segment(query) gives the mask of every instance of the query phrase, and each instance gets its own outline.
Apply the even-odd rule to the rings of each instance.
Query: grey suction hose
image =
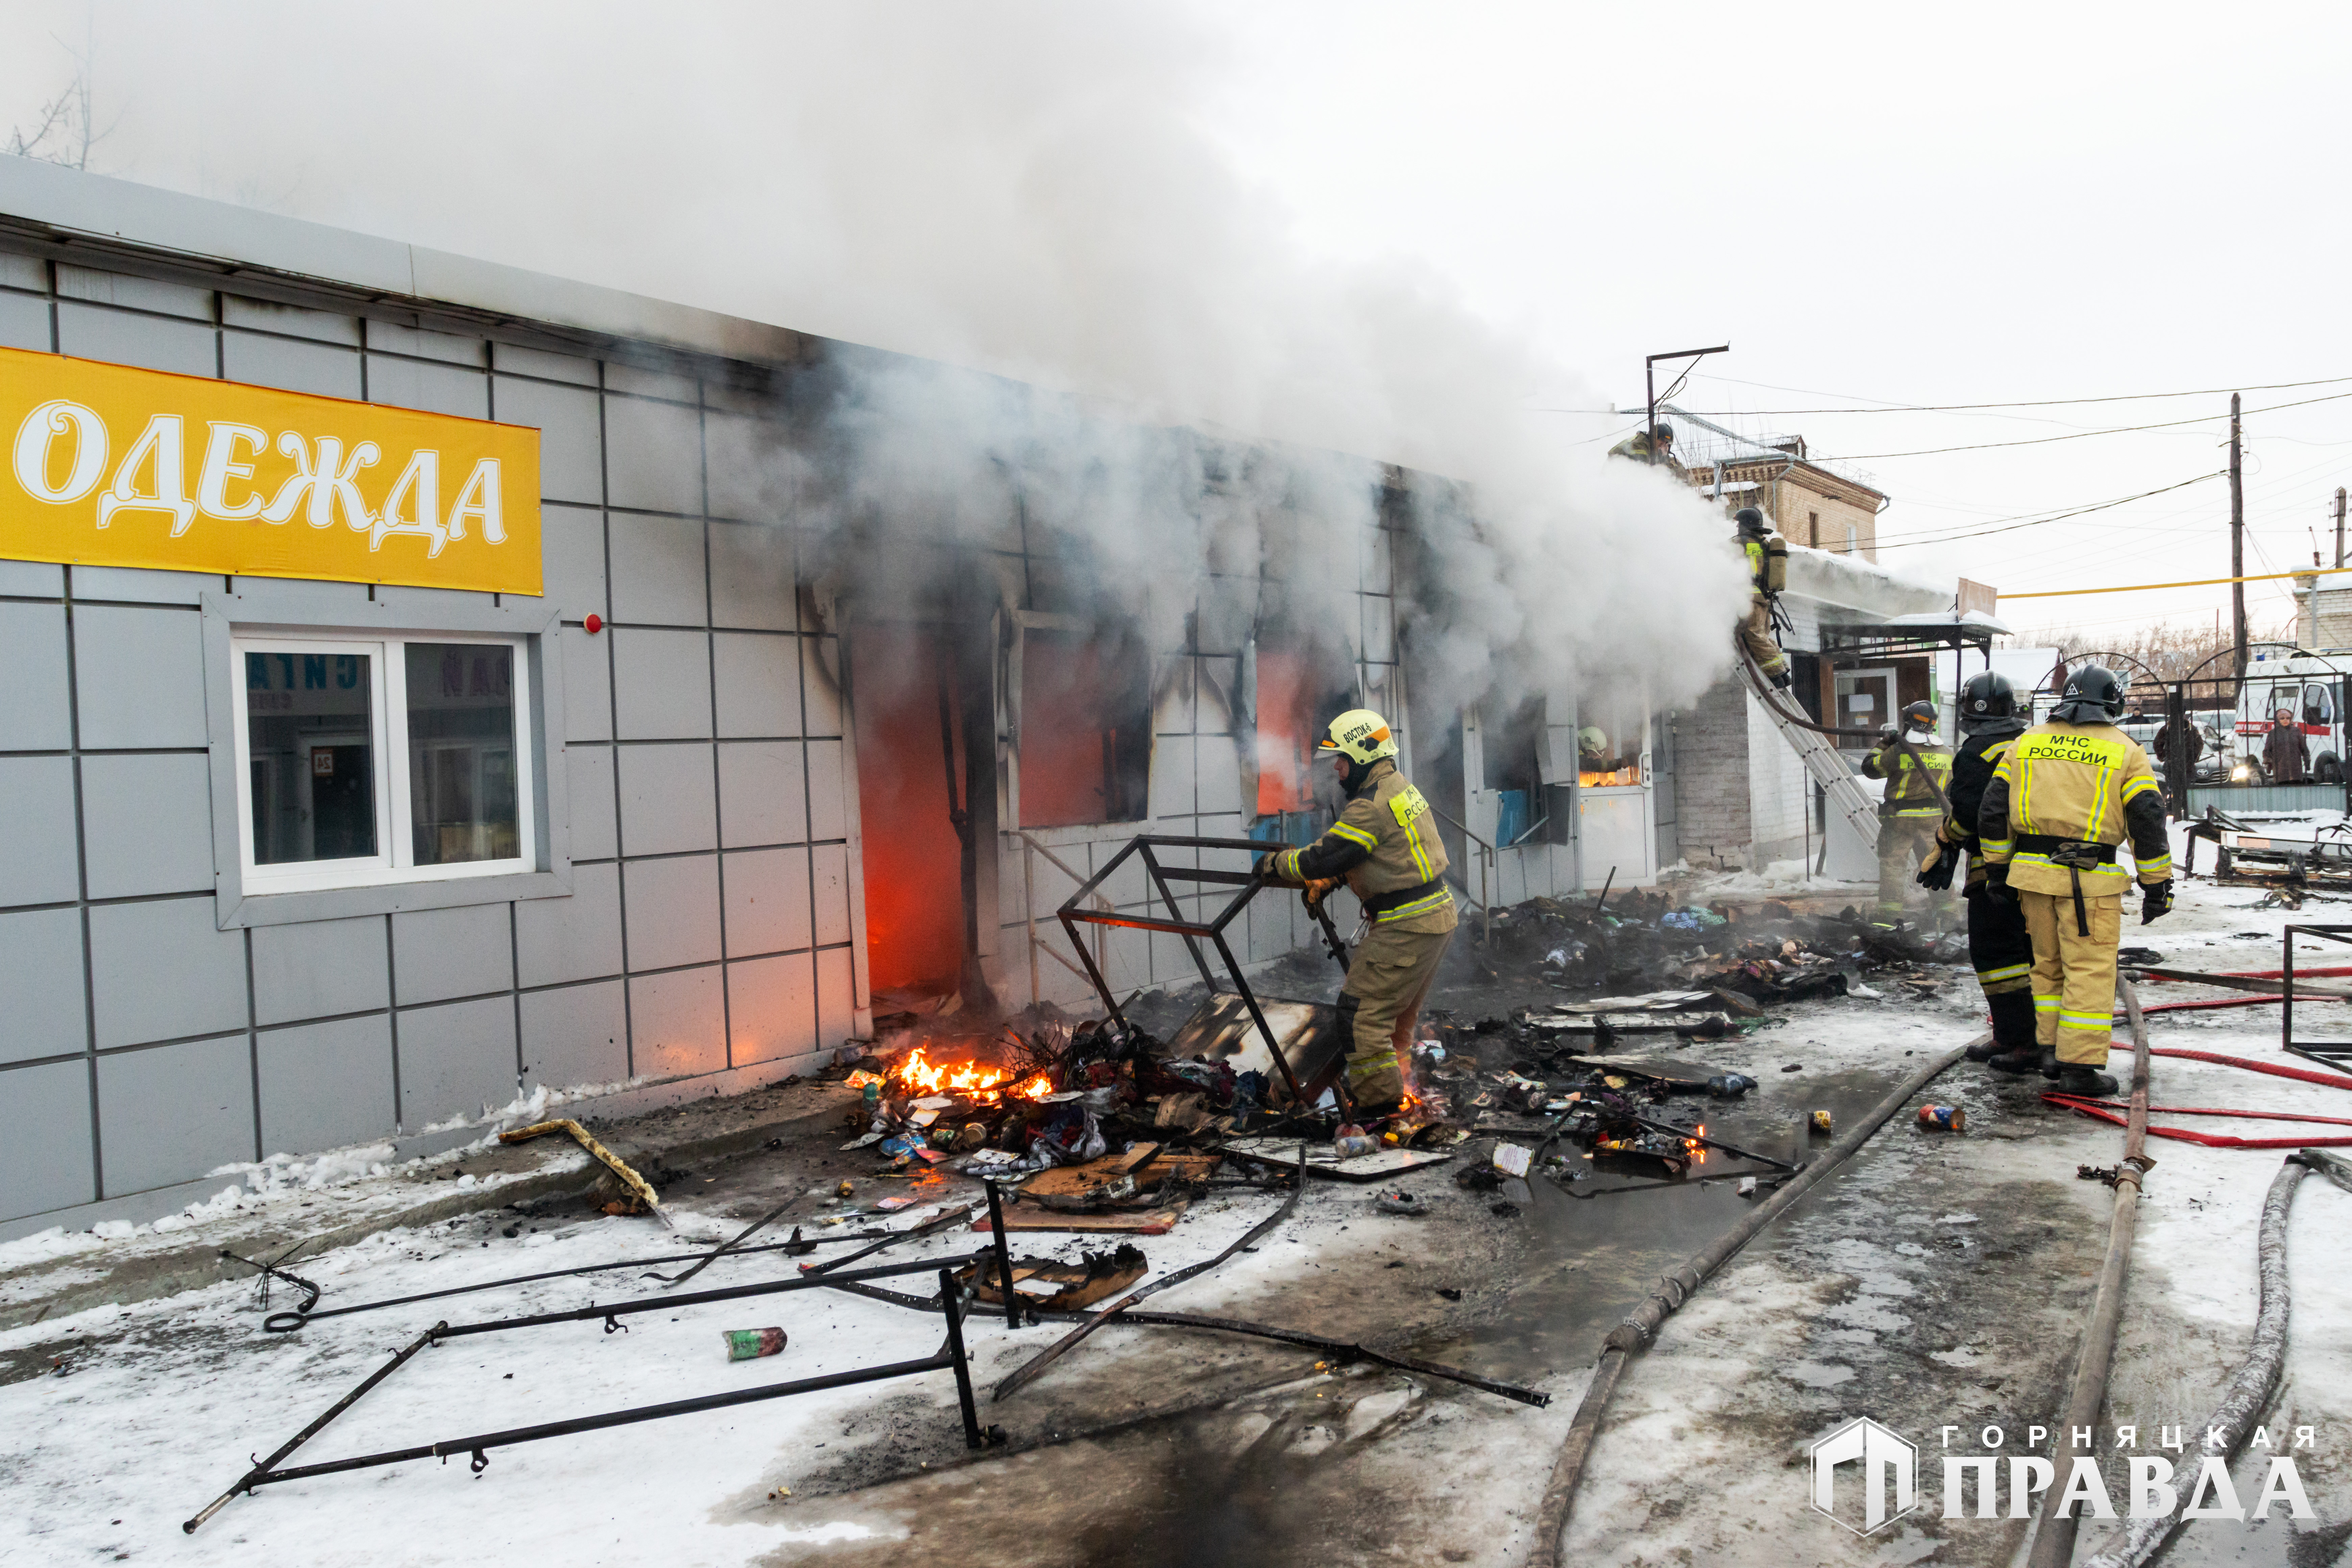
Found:
[[[2085,1328],[2060,1432],[2094,1426],[2105,1402],[2123,1304],[2126,1273],[2136,1232],[2137,1212],[2144,1173],[2154,1163],[2144,1156],[2149,1095],[2150,1058],[2144,1016],[2134,986],[2119,975],[2116,991],[2124,1004],[2134,1044],[2134,1069],[2123,1157],[2118,1163],[2109,1242],[2102,1268],[2090,1321]],[[2074,1515],[2058,1512],[2063,1489],[2054,1481],[2046,1490],[2025,1561],[2030,1568],[2065,1568],[2072,1561],[2080,1521]],[[2053,1470],[2066,1455],[2053,1446],[2059,1439],[2053,1436]]]
[[[1731,1229],[1659,1281],[1658,1287],[1609,1334],[1539,1503],[1536,1542],[1528,1568],[1559,1568],[1561,1542],[1582,1469],[1612,1393],[1630,1358],[1654,1340],[1663,1321],[1746,1244],[1845,1161],[1927,1084],[1962,1058],[1966,1047],[1948,1051],[1909,1076],[1825,1152]],[[1970,1044],[1990,1040],[1989,1033]]]
[[[2270,1187],[2263,1212],[2258,1240],[2259,1310],[2247,1354],[2204,1427],[2210,1433],[2218,1429],[2230,1434],[2225,1445],[2205,1450],[2221,1458],[2225,1465],[2235,1458],[2277,1391],[2287,1347],[2291,1303],[2286,1249],[2287,1222],[2295,1190],[2311,1169],[2316,1168],[2340,1186],[2352,1192],[2352,1178],[2340,1161],[2322,1151],[2305,1150],[2288,1156]],[[2084,1568],[2141,1568],[2159,1552],[2182,1520],[2169,1514],[2134,1521],[2122,1540],[2084,1563]]]

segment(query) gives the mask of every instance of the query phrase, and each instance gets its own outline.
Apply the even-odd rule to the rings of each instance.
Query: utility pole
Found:
[[[2244,679],[2248,660],[2248,638],[2243,577],[2243,500],[2242,465],[2241,395],[2232,394],[2231,407],[2229,466],[2235,673],[2240,683]]]
[[[1729,351],[1727,344],[1714,347],[1674,352],[1645,356],[1645,422],[1643,427],[1643,444],[1648,449],[1647,461],[1654,464],[1658,460],[1654,433],[1657,422],[1657,395],[1654,384],[1654,365],[1661,361],[1691,360]],[[1689,374],[1687,367],[1683,375]]]
[[[2347,488],[2339,486],[2335,496],[2335,566],[2340,569],[2345,565],[2346,550]]]

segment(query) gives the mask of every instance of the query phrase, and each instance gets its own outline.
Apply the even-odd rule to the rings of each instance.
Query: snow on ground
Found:
[[[2106,1227],[2107,1190],[2071,1180],[2074,1163],[2113,1164],[2123,1131],[2089,1121],[2035,1124],[2033,1094],[1964,1064],[1920,1098],[1965,1104],[1972,1122],[1962,1139],[1929,1140],[1893,1125],[1822,1198],[1745,1253],[1669,1321],[1655,1348],[1631,1369],[1596,1445],[1570,1537],[1578,1558],[1596,1563],[2004,1563],[2014,1543],[2007,1526],[1942,1521],[1937,1425],[2004,1422],[2013,1455],[2025,1422],[2056,1423]],[[2154,1137],[2105,1426],[2137,1425],[2146,1453],[2161,1428],[2201,1422],[2242,1355],[2255,1312],[2257,1217],[2284,1152],[2222,1150]],[[2340,1286],[2352,1244],[2352,1198],[2315,1175],[2299,1191],[2288,1246],[2295,1300],[2284,1389],[2268,1416],[2273,1436],[2299,1424],[2318,1429],[2297,1462],[2319,1520],[2268,1528],[2197,1521],[2175,1542],[2173,1563],[2333,1562],[2352,1521],[2352,1303]],[[1864,1414],[1922,1437],[1922,1513],[1865,1539],[1830,1524],[1808,1508],[1804,1444]],[[2125,942],[2156,946],[2174,967],[2215,970],[2277,969],[2284,926],[2352,917],[2315,901],[2300,912],[2260,908],[2262,891],[2187,883],[2175,913],[2146,928],[2127,921]],[[2352,1117],[2352,1094],[2177,1057],[2152,1062],[2153,1103]],[[2315,1068],[2281,1050],[2275,1005],[2155,1015],[2150,1043]],[[2346,1136],[2352,1127],[2167,1116],[2151,1121],[2251,1137]],[[1857,1010],[1790,1023],[1850,1045],[1869,1016]],[[2352,1016],[2331,1006],[2308,1013],[2303,1028],[2352,1039]],[[2144,1004],[2215,994],[2153,982],[2140,988]],[[2252,1499],[2266,1468],[2260,1458],[2236,1467],[2242,1497]],[[1971,1186],[2002,1205],[1946,1212]],[[2352,963],[2352,953],[2311,942],[2313,961]],[[2105,1525],[2084,1530],[2084,1555],[2103,1542]]]

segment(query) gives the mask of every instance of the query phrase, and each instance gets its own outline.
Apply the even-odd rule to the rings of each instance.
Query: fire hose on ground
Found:
[[[1844,1163],[1927,1084],[1963,1058],[1966,1047],[1949,1049],[1906,1079],[1825,1152],[1723,1236],[1661,1280],[1657,1288],[1610,1333],[1568,1433],[1538,1508],[1536,1546],[1529,1559],[1530,1568],[1556,1568],[1576,1488],[1611,1397],[1630,1359],[1654,1341],[1664,1321],[1744,1246]]]

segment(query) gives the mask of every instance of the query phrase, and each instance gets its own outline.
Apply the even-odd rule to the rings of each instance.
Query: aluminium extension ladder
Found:
[[[1808,774],[1822,788],[1831,805],[1843,816],[1865,847],[1876,845],[1880,826],[1878,800],[1866,791],[1831,740],[1797,708],[1792,698],[1772,688],[1742,647],[1738,657],[1754,695],[1790,748],[1797,753]]]

